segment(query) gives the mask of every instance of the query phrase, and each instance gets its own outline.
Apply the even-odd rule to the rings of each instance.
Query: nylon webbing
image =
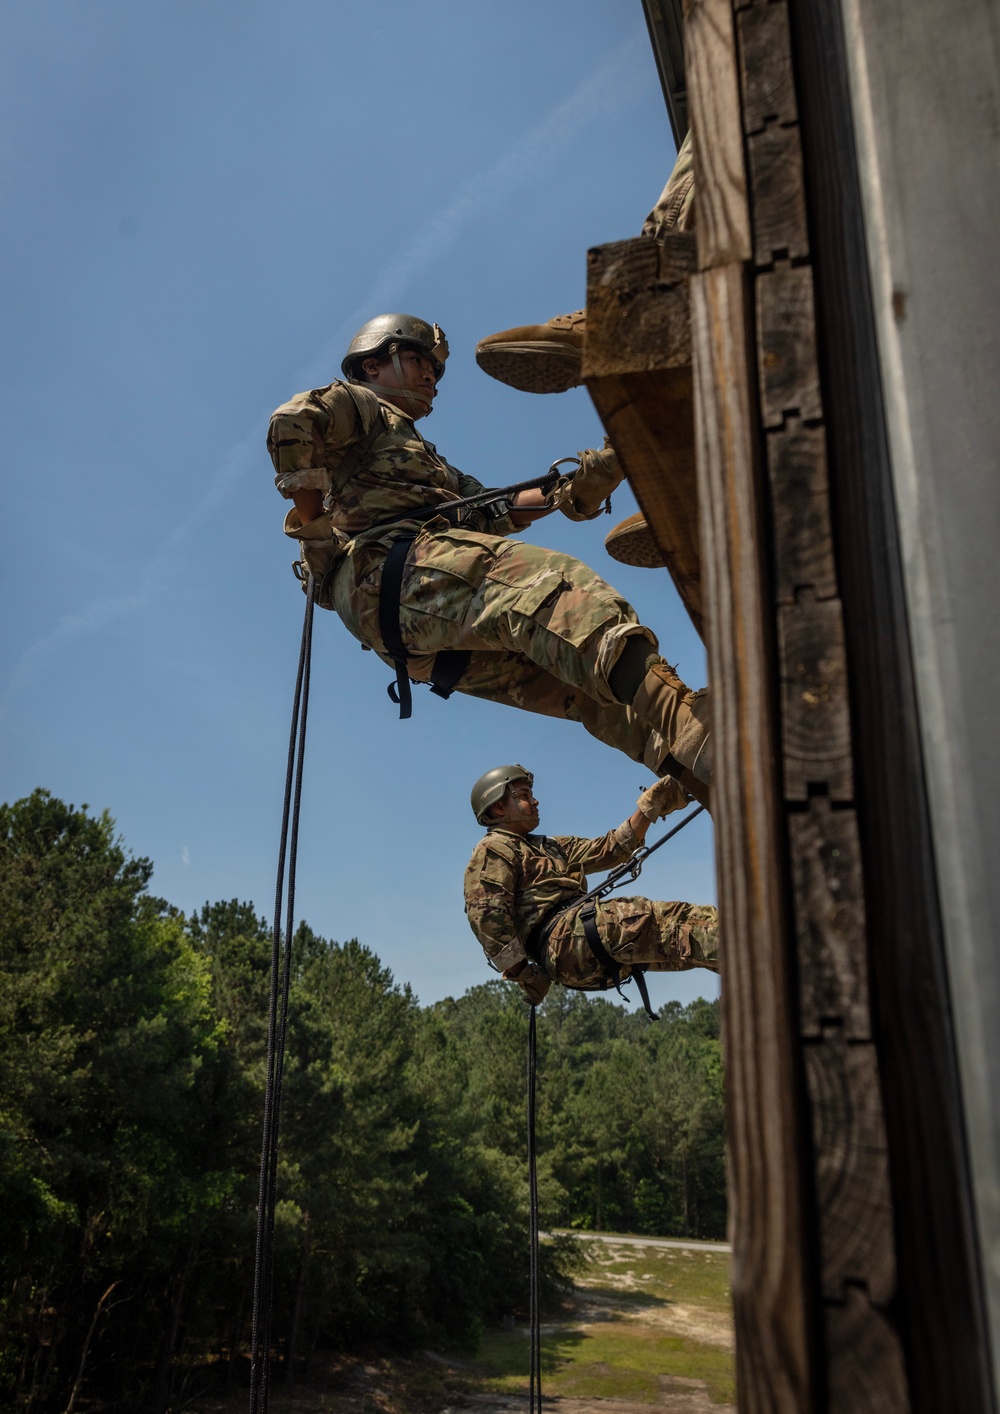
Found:
[[[311,645],[316,584],[311,575],[308,581],[288,751],[273,919],[266,1072],[255,1259],[251,1345],[250,1414],[267,1414],[269,1390],[269,1360],[272,1320],[274,1232],[281,1091],[290,988],[297,849],[310,678]],[[287,907],[284,936],[280,925],[285,887],[287,858]]]

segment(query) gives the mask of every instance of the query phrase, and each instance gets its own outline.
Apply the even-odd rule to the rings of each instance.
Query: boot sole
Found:
[[[609,556],[617,561],[634,567],[663,568],[667,562],[655,540],[645,519],[641,515],[624,522],[609,532],[605,539],[605,546]]]
[[[493,345],[478,349],[476,355],[477,364],[490,376],[507,385],[522,391],[534,393],[553,393],[566,391],[580,385],[582,357],[579,348],[572,345],[559,345],[548,342]]]

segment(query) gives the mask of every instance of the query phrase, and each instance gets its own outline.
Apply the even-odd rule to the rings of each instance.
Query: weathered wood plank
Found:
[[[817,600],[809,590],[798,594],[795,604],[778,607],[778,628],[784,762],[784,787],[787,800],[806,800],[810,786],[824,786],[833,800],[853,799],[853,770],[841,603],[837,599]]]
[[[697,486],[694,449],[693,398],[689,367],[587,380],[591,397],[625,470],[626,476],[664,557],[671,577],[699,635],[704,633]]]
[[[681,597],[699,633],[703,630],[698,499],[695,466],[688,276],[695,267],[696,249],[692,233],[676,232],[664,239],[641,238],[597,247],[589,252],[587,300],[588,331],[583,363],[584,380]]]
[[[690,365],[690,313],[686,279],[696,268],[696,245],[693,233],[677,232],[662,240],[646,236],[591,248],[587,258],[587,332],[583,360],[583,377],[588,384],[593,379]]]
[[[753,258],[757,265],[763,266],[778,260],[804,259],[810,253],[803,180],[802,154],[798,128],[770,126],[748,138],[747,147],[753,194]]]
[[[771,428],[780,426],[785,416],[796,416],[803,420],[818,419],[822,414],[815,340],[815,315],[811,271],[807,266],[797,267],[781,261],[771,270],[762,273],[756,281],[757,331],[761,399],[765,426]]]
[[[813,1406],[800,1173],[806,1155],[800,1120],[797,1048],[791,1002],[790,943],[784,907],[769,640],[761,562],[760,483],[749,351],[747,296],[743,267],[735,264],[696,275],[691,282],[696,436],[716,760],[712,791],[721,913],[725,921],[723,972],[734,1301],[740,1414],[809,1414]]]
[[[910,1407],[902,1351],[896,1332],[886,1317],[872,1308],[864,1291],[856,1287],[847,1287],[844,1304],[831,1304],[826,1307],[827,1385],[827,1409],[830,1414],[906,1414]]]
[[[864,1285],[871,1303],[884,1307],[890,1303],[896,1292],[896,1269],[892,1233],[892,1215],[887,1152],[877,1062],[872,1043],[847,1043],[838,1027],[826,1027],[822,1038],[804,1048],[814,1145],[822,1288],[826,1300],[843,1301],[848,1285]]]
[[[739,8],[736,17],[742,102],[742,119],[744,132],[751,135],[771,123],[785,124],[796,123],[798,117],[789,44],[788,11],[784,0],[770,0],[765,4],[756,4],[749,8]]]
[[[685,43],[689,106],[693,135],[697,212],[698,259],[701,270],[750,258],[751,247],[733,16],[729,0],[685,0]]]
[[[847,1041],[867,1040],[871,1038],[864,906],[856,814],[853,810],[831,810],[829,798],[811,798],[808,811],[792,813],[788,821],[792,864],[793,910],[798,949],[800,1032],[805,1037],[820,1038],[825,1024],[838,1023]]]
[[[815,426],[804,426],[796,419],[789,419],[782,428],[767,434],[766,451],[773,509],[772,528],[775,550],[775,592],[779,603],[793,604],[800,590],[811,588],[816,598],[823,599],[837,595],[837,584],[829,510],[829,492],[824,428]]]

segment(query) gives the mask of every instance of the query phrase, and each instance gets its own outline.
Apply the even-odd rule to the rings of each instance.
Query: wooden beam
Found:
[[[751,245],[733,16],[730,0],[684,0],[686,69],[693,140],[699,268],[706,269],[748,259]]]
[[[782,876],[771,628],[765,615],[766,591],[758,549],[763,539],[756,411],[751,401],[753,372],[748,353],[750,329],[745,271],[739,263],[698,274],[691,282],[696,429],[716,760],[712,790],[723,936],[724,1031],[738,1389],[740,1414],[806,1414],[814,1408],[801,1177],[807,1158],[800,1102],[785,883]]]
[[[677,231],[664,239],[643,237],[598,247],[588,252],[587,333],[583,362],[583,378],[681,597],[699,634],[703,629],[697,479],[695,466],[690,324],[687,278],[696,265],[695,238]]]

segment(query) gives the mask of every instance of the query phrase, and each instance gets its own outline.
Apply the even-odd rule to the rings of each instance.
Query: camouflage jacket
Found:
[[[413,420],[367,386],[337,381],[323,388],[296,395],[272,415],[267,441],[279,492],[288,499],[299,489],[320,489],[330,525],[347,538],[356,538],[381,522],[404,518],[407,510],[475,495],[484,489],[480,482],[452,467],[416,429]],[[491,526],[494,533],[504,533],[511,523],[494,519]]]
[[[472,928],[490,960],[503,973],[528,957],[523,944],[533,928],[553,907],[586,892],[586,874],[608,870],[628,859],[640,845],[628,821],[601,838],[522,836],[500,828],[491,829],[476,846],[464,877],[465,909]]]

